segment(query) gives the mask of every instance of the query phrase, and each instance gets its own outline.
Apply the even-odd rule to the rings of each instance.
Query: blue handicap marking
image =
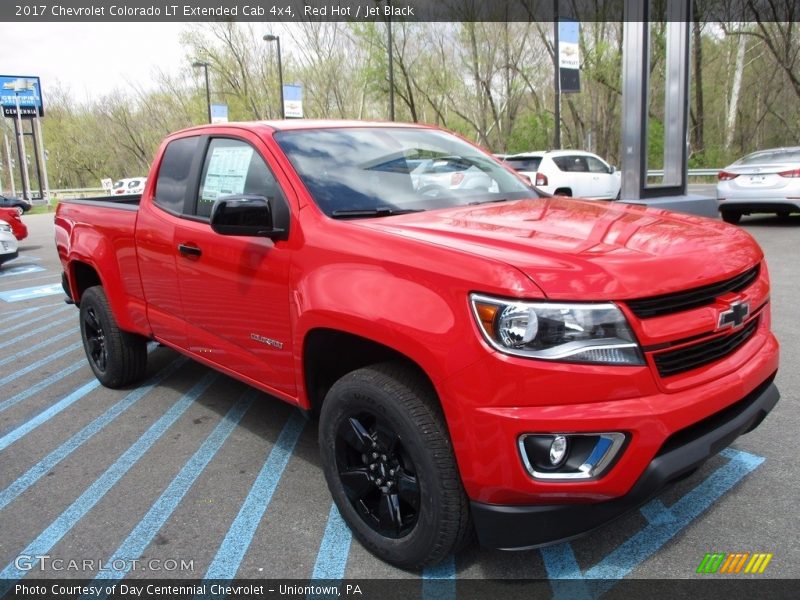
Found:
[[[60,283],[46,285],[0,292],[0,300],[10,303],[33,299],[43,297],[60,294],[65,294]]]
[[[21,264],[2,269],[0,272],[0,278],[37,272],[45,271],[45,269],[38,265],[33,265]]]
[[[585,570],[581,570],[570,542],[544,548],[540,550],[549,579],[554,598],[598,598],[610,590],[617,582],[632,572],[636,567],[658,551],[671,539],[690,524],[748,474],[763,462],[765,458],[743,451],[729,448],[719,453],[728,461],[668,508],[658,497],[642,507],[639,511],[647,521],[647,525],[622,543],[596,564]]]

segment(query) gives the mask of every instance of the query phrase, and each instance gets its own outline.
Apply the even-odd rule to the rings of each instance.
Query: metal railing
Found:
[[[689,177],[716,177],[721,169],[719,168],[707,168],[705,169],[688,169],[687,173]],[[658,177],[663,177],[664,173],[664,169],[647,170],[647,176],[655,178]]]

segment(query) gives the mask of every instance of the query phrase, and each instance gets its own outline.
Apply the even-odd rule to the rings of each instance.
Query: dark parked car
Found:
[[[11,207],[16,208],[20,215],[30,210],[32,206],[30,202],[24,199],[15,197],[7,197],[0,194],[0,207]]]

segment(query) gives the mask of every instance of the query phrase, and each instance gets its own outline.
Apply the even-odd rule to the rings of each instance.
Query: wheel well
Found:
[[[77,296],[74,300],[78,304],[86,289],[96,285],[101,285],[101,281],[95,269],[86,263],[78,262],[72,262],[72,268],[73,280],[76,288]]]
[[[309,332],[305,339],[303,357],[304,375],[307,393],[312,413],[318,414],[327,393],[333,384],[344,375],[357,369],[374,364],[390,361],[403,362],[419,373],[433,387],[428,376],[418,364],[406,356],[389,347],[365,338],[339,331],[327,329],[318,329]]]
[[[566,187],[562,187],[560,188],[559,188],[554,191],[554,195],[561,195],[572,196],[572,192],[571,188]]]

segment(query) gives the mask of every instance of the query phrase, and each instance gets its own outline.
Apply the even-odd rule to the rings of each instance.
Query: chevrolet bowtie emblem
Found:
[[[718,323],[718,329],[722,329],[728,327],[738,328],[743,324],[750,312],[749,303],[736,302],[731,304],[729,309],[720,313]]]

